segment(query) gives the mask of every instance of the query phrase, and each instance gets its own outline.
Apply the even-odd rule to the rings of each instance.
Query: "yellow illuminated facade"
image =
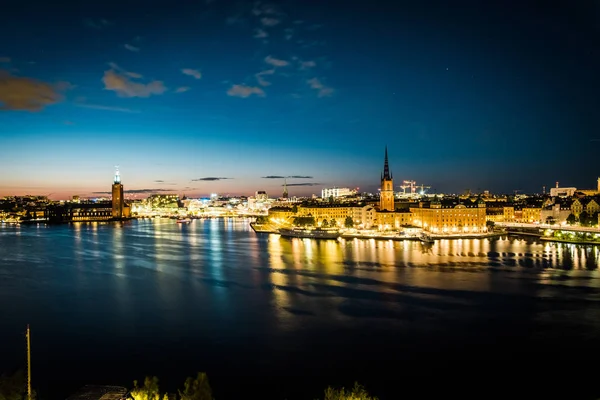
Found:
[[[302,206],[297,208],[300,216],[311,216],[315,218],[317,225],[321,224],[323,220],[327,220],[328,224],[333,218],[335,220],[338,226],[343,226],[347,217],[353,217],[353,207],[347,206]]]
[[[413,224],[420,227],[425,231],[436,233],[479,233],[486,232],[486,210],[484,200],[479,200],[475,205],[467,207],[463,203],[452,207],[442,206],[439,201],[433,200],[427,208],[424,203],[420,203],[419,208],[411,208],[410,210],[413,215]]]
[[[541,222],[542,208],[534,207],[523,207],[522,210],[521,220],[518,222],[527,223],[539,223]]]

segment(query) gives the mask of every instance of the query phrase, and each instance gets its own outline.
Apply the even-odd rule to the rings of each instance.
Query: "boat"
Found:
[[[312,229],[298,228],[280,228],[278,232],[281,236],[288,237],[306,238],[319,239],[337,239],[342,235],[338,229],[332,229],[316,228]]]
[[[419,240],[420,240],[424,243],[434,243],[435,240],[429,235],[424,233],[423,233],[419,236]]]
[[[176,223],[183,223],[188,224],[186,223],[191,223],[191,219],[187,218],[183,218],[185,219],[177,219]]]

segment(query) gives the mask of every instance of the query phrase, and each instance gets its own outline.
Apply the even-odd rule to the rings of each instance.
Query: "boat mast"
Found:
[[[29,323],[27,326],[26,336],[27,342],[27,366],[28,370],[27,381],[27,395],[28,400],[32,400],[31,379],[31,355],[30,336],[30,332]]]

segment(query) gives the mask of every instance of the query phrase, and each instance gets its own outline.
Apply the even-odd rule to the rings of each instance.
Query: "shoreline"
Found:
[[[572,240],[562,239],[551,237],[546,237],[542,236],[539,240],[546,242],[554,242],[561,243],[574,244],[589,245],[593,245],[600,246],[600,242],[596,241],[578,241]]]

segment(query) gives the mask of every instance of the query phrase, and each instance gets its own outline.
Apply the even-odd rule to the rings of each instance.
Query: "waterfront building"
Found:
[[[523,207],[522,210],[521,221],[518,222],[527,223],[538,223],[542,222],[541,214],[542,208],[540,207]]]
[[[338,226],[343,227],[347,217],[353,217],[353,206],[328,205],[308,205],[298,207],[298,214],[301,216],[313,216],[317,225],[321,225],[324,220],[327,220],[329,224],[333,218]]]
[[[371,229],[375,225],[377,213],[375,208],[371,205],[366,205],[364,206],[358,206],[352,207],[352,219],[355,227],[363,229]]]
[[[268,212],[269,219],[274,222],[284,223],[285,222],[291,222],[291,218],[295,215],[293,207],[274,206],[269,209]]]
[[[112,187],[112,217],[119,219],[124,217],[124,203],[123,186],[121,182],[119,169],[116,168],[114,179]]]
[[[74,203],[66,202],[48,206],[44,212],[44,218],[53,223],[74,222],[108,221],[113,219],[114,209],[112,202],[84,203]]]
[[[467,201],[456,204],[452,202],[446,202],[442,203],[439,199],[435,198],[429,202],[420,202],[418,208],[411,208],[410,210],[413,215],[413,224],[427,231],[434,233],[479,233],[486,232],[486,212],[485,203],[481,198],[475,202]]]

